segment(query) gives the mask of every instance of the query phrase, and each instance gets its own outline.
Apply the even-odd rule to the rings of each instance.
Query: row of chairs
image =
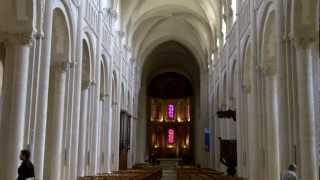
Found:
[[[78,180],[160,180],[162,176],[162,169],[158,168],[142,168],[138,169],[131,169],[127,170],[115,171],[111,173],[101,173],[95,176],[91,176],[79,177]]]
[[[237,177],[233,177],[224,175],[224,173],[212,169],[204,168],[181,168],[177,169],[177,179],[180,180],[245,180],[245,179]]]

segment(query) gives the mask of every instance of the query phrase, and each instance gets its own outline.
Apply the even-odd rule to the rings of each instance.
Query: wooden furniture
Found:
[[[179,168],[181,169],[177,169],[177,179],[180,180],[245,180],[244,178],[227,176],[223,175],[223,173],[212,169],[204,168]]]
[[[101,173],[95,176],[91,176],[79,177],[78,180],[160,180],[162,176],[162,170],[161,168],[141,167],[139,168],[141,169],[131,169],[125,170],[115,171],[111,173]]]

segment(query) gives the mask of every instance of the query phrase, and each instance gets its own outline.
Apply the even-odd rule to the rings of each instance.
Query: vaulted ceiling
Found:
[[[198,61],[199,65],[202,67],[207,67],[207,59],[212,51],[217,34],[217,30],[219,26],[219,5],[217,0],[123,0],[121,3],[121,13],[122,21],[121,28],[127,33],[129,46],[132,47],[133,55],[139,62],[141,66],[153,50],[159,45],[168,41],[175,41],[181,43],[190,50]]]

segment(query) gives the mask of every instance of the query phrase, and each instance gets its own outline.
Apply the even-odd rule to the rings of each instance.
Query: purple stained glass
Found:
[[[173,104],[169,104],[167,108],[168,119],[171,120],[175,119],[174,118],[175,112],[175,108]]]

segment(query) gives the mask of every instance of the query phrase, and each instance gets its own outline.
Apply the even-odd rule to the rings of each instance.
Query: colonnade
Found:
[[[316,16],[316,1],[310,2],[303,5],[298,2],[266,1],[256,4],[250,4],[251,11],[249,24],[246,26],[236,23],[242,20],[240,15],[230,31],[224,48],[215,55],[218,61],[213,65],[210,91],[213,99],[211,105],[214,114],[224,106],[237,111],[237,138],[238,170],[239,175],[253,179],[279,179],[282,172],[287,168],[289,164],[294,163],[298,165],[298,172],[299,179],[308,180],[318,180],[319,162],[317,143],[319,145],[319,130],[316,125],[319,103],[319,87],[318,83],[319,75],[319,44],[316,31],[317,27]],[[210,115],[216,123],[210,127],[216,132],[212,138],[225,137],[231,137],[231,124],[226,124],[224,119],[220,119],[215,115]],[[295,11],[299,9],[309,9],[308,22],[295,21],[292,17],[303,16],[301,11]],[[232,78],[235,72],[241,85],[237,88]],[[219,152],[212,152],[216,160],[220,158],[219,144],[215,144]],[[229,49],[236,40],[239,46],[234,49]],[[238,72],[233,69],[234,63],[240,67]],[[214,167],[224,169],[218,161]],[[231,105],[235,98],[237,107]],[[246,5],[246,1],[244,1],[241,11]],[[302,29],[309,29],[308,34]],[[238,36],[231,36],[235,31]],[[314,4],[313,9],[308,5]]]

